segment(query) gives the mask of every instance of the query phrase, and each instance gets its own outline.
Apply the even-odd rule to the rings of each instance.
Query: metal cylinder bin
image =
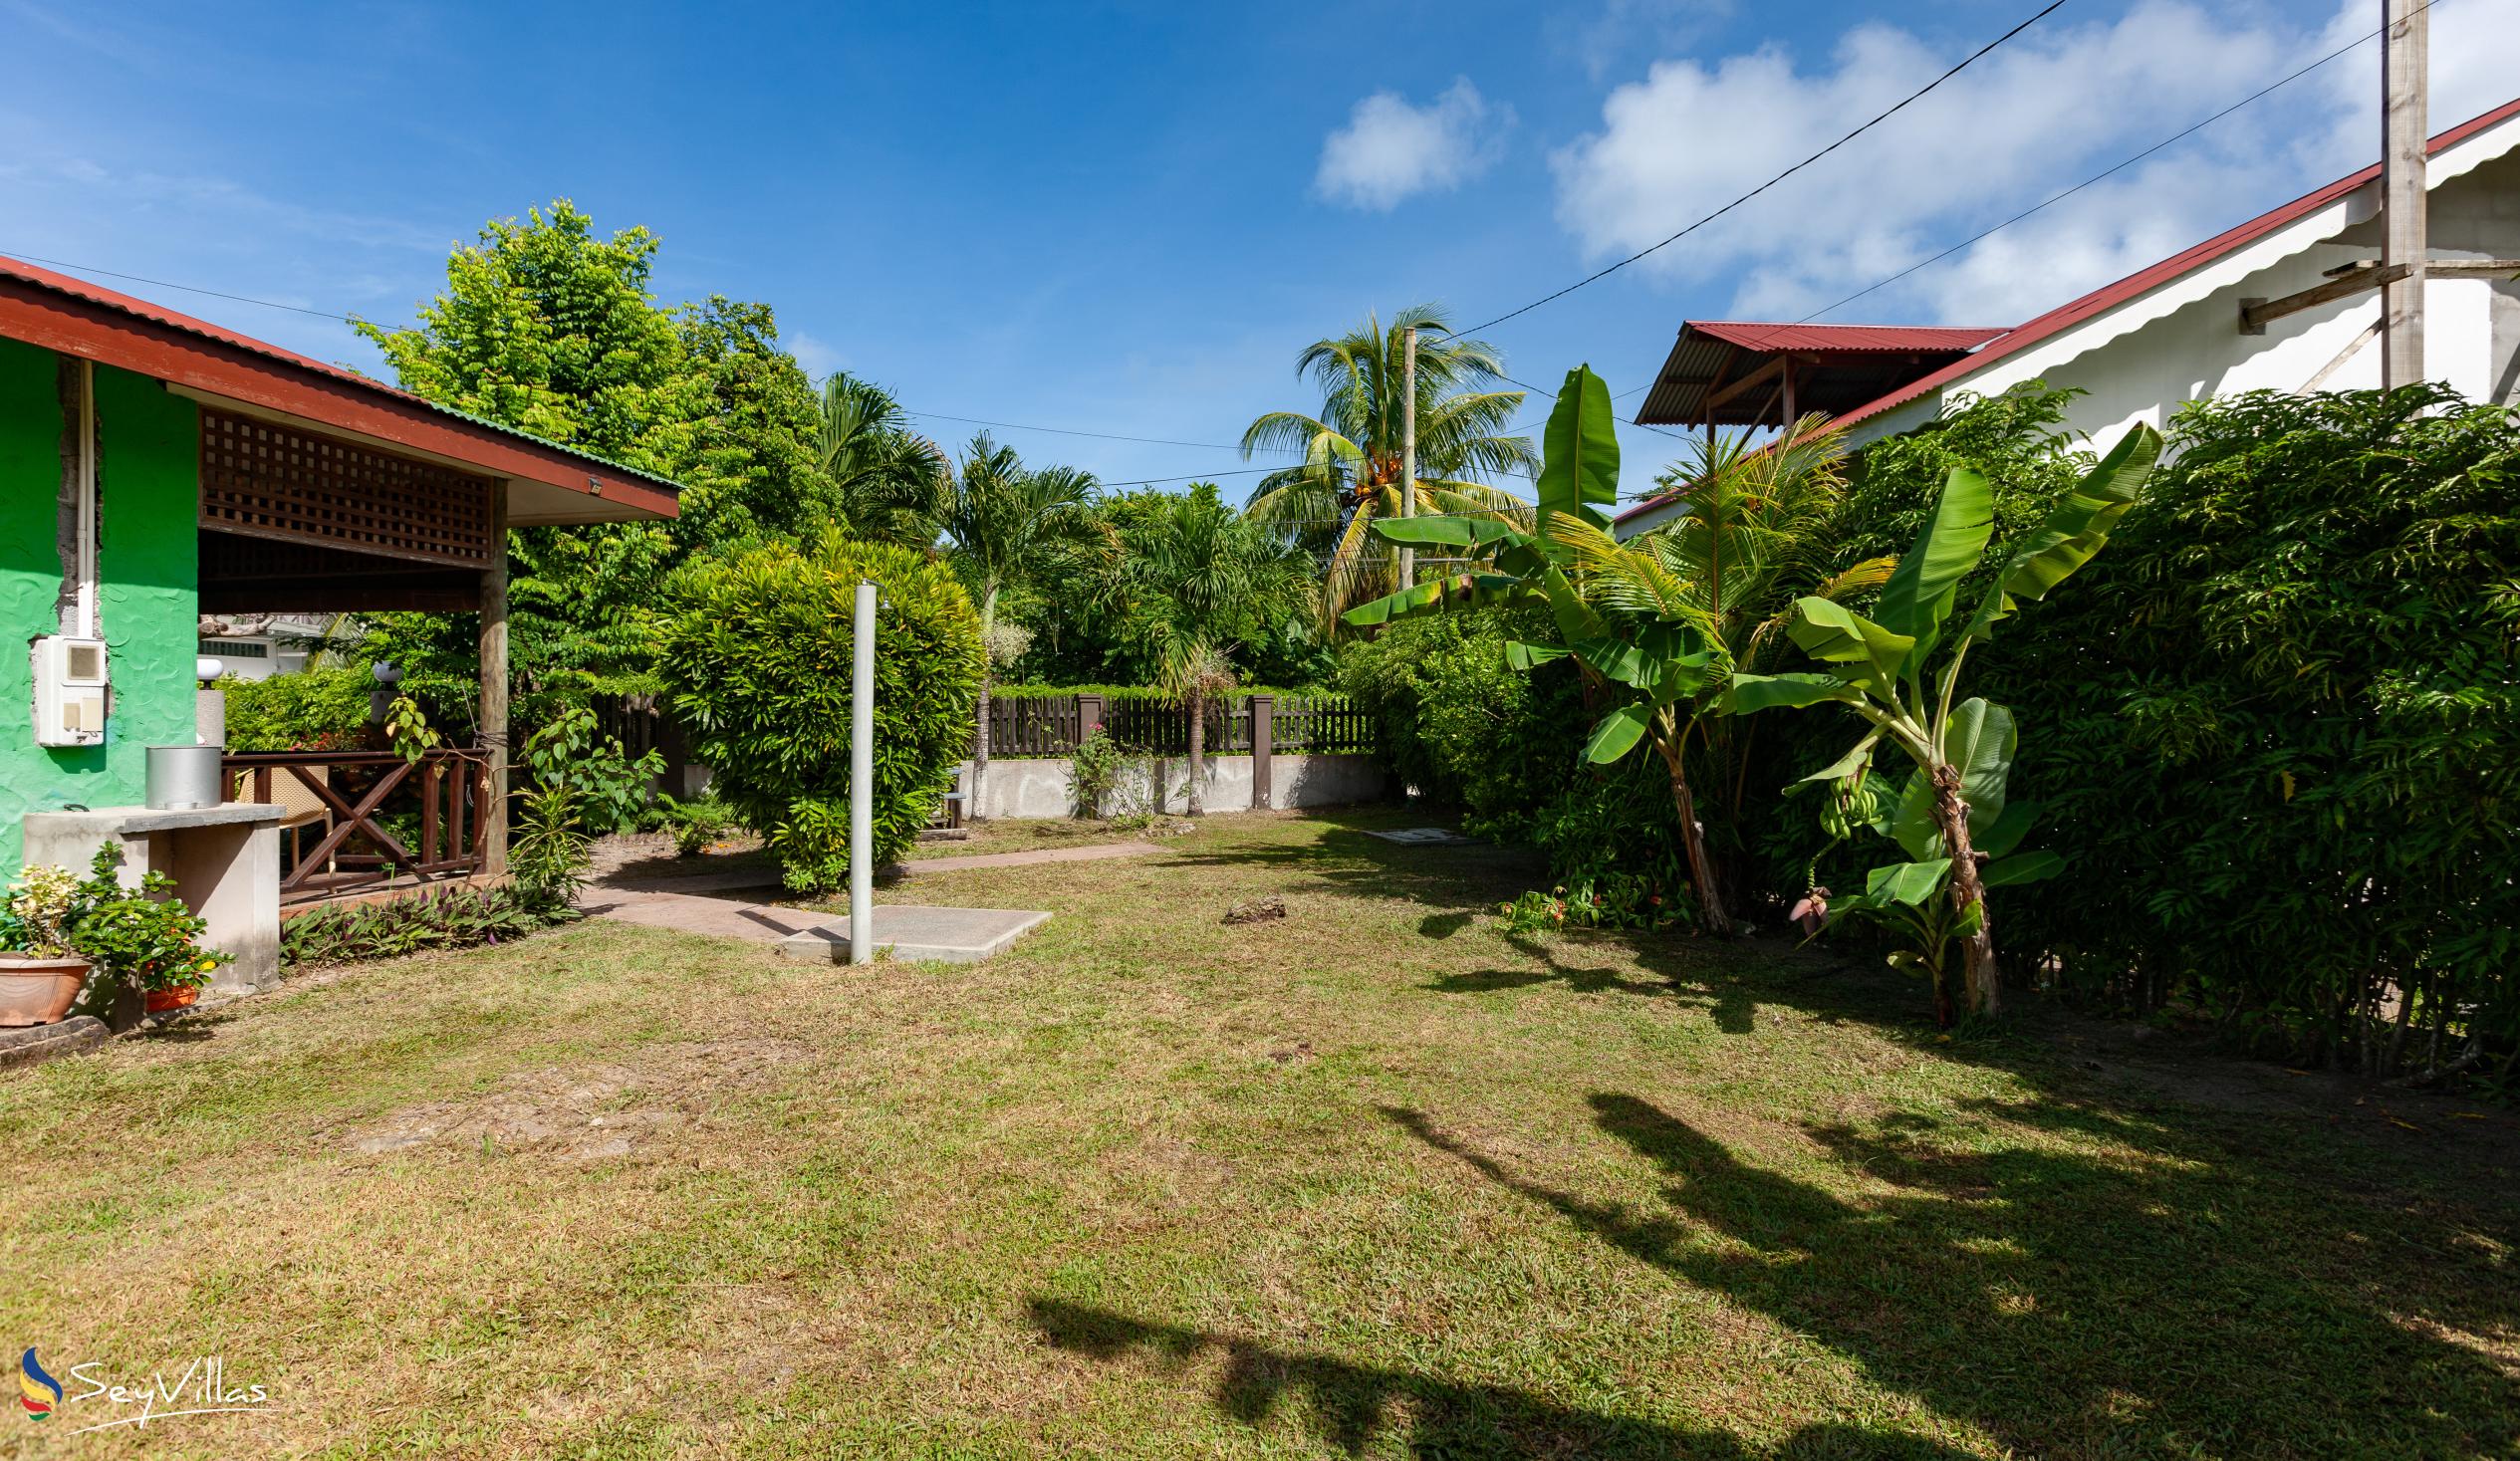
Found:
[[[221,769],[223,745],[156,745],[145,748],[145,805],[152,810],[182,810],[217,806],[224,800]]]

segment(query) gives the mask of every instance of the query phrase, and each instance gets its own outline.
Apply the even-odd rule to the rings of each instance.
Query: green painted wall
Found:
[[[100,441],[100,603],[114,693],[106,743],[100,747],[42,748],[33,744],[28,641],[57,627],[55,604],[63,582],[57,531],[62,413],[55,355],[14,342],[0,341],[0,871],[13,872],[20,856],[23,813],[78,804],[93,807],[136,805],[144,798],[144,749],[151,744],[188,743],[194,735],[194,662],[197,655],[198,407],[149,378],[103,366],[95,372]]]

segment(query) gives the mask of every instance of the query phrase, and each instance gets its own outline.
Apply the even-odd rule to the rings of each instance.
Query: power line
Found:
[[[9,256],[30,262],[201,295],[352,324],[360,323],[353,317],[314,308],[289,304],[110,270],[88,265],[9,250]]]
[[[1927,95],[1971,65],[2062,7],[2067,0],[2052,0],[2045,7],[1981,47],[1918,90],[1793,165],[1659,241],[1563,288],[1458,334],[1475,335],[1563,297],[1643,259],[1725,215],[1830,154]]]
[[[1947,258],[2082,191],[2190,136],[2280,89],[2324,67],[2382,35],[2386,26],[2365,34],[2154,144],[2062,191],[1931,256],[1803,317],[1797,324],[1814,321]],[[2439,0],[2427,0],[2408,14],[2430,9]]]
[[[1052,427],[961,416],[902,407],[903,414],[914,416],[1009,429],[1042,432],[1099,439],[1241,452],[1244,448],[1239,445],[1154,438],[1072,428]],[[1257,449],[1302,454],[1292,448],[1266,447]]]

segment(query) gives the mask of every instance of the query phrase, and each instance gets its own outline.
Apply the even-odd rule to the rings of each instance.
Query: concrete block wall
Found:
[[[1271,807],[1288,808],[1346,805],[1380,800],[1388,794],[1387,778],[1370,755],[1278,754],[1270,756]],[[992,760],[980,800],[967,806],[970,815],[985,818],[1035,819],[1073,816],[1072,763],[1064,758]],[[1205,812],[1222,814],[1254,810],[1254,757],[1247,755],[1208,756],[1202,793]],[[1186,812],[1187,758],[1163,757],[1150,762],[1150,774],[1164,789],[1163,811],[1176,815]],[[959,769],[957,785],[968,791],[971,768],[967,762]],[[1134,790],[1142,800],[1147,784],[1141,779]]]

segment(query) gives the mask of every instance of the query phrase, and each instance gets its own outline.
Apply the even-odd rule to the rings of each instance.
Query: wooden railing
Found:
[[[394,883],[467,875],[481,866],[489,817],[487,752],[470,749],[440,749],[410,761],[392,751],[235,753],[223,758],[231,800],[288,807],[283,829],[283,898],[329,897]]]
[[[1090,693],[1081,698],[1078,694],[993,696],[990,707],[992,759],[1051,758],[1069,756],[1089,721],[1082,700],[1094,701],[1091,721],[1127,747],[1156,755],[1175,756],[1187,753],[1186,708],[1176,700]],[[1377,749],[1377,728],[1373,719],[1342,694],[1274,695],[1276,752],[1365,753]],[[1254,750],[1252,695],[1233,691],[1209,701],[1203,748],[1210,755],[1248,754]]]

